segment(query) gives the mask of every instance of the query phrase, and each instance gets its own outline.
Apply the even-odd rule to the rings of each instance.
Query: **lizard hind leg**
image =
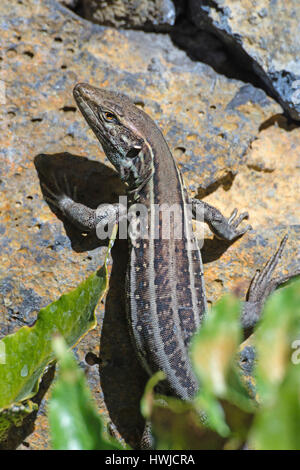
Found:
[[[244,329],[249,335],[252,329],[260,318],[264,304],[268,296],[276,289],[294,277],[298,276],[300,273],[300,268],[298,268],[288,275],[282,275],[272,278],[275,269],[280,259],[288,238],[287,235],[285,235],[276,251],[267,262],[262,270],[257,270],[251,282],[248,290],[243,308],[241,320]]]

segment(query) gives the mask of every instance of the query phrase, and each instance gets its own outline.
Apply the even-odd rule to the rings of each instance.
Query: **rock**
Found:
[[[214,303],[226,292],[235,292],[239,298],[244,300],[251,281],[257,269],[263,268],[267,261],[276,251],[284,235],[287,233],[289,238],[281,259],[276,269],[274,276],[283,275],[294,272],[299,268],[299,243],[300,227],[298,219],[294,225],[284,224],[265,226],[255,224],[255,230],[248,233],[234,244],[229,247],[224,244],[222,249],[222,243],[210,237],[205,239],[203,250],[204,272],[208,304],[210,305]]]
[[[63,185],[65,175],[71,187],[77,186],[77,200],[94,208],[102,202],[115,202],[125,190],[75,105],[72,95],[73,86],[80,81],[124,92],[155,119],[160,126],[183,172],[189,191],[198,194],[226,191],[222,203],[226,205],[226,214],[232,209],[229,195],[249,159],[247,151],[263,127],[271,126],[272,119],[281,112],[281,107],[260,90],[237,80],[225,78],[206,65],[194,62],[175,46],[167,35],[145,33],[141,31],[121,31],[92,24],[79,18],[53,0],[42,1],[37,9],[35,0],[3,0],[0,4],[1,37],[0,114],[1,137],[0,156],[1,185],[0,218],[0,335],[5,335],[33,321],[39,309],[76,286],[103,263],[106,247],[91,237],[84,237],[44,200],[40,183],[54,184],[54,175]],[[107,421],[113,420],[118,430],[130,445],[135,447],[144,428],[140,412],[140,400],[147,378],[139,365],[128,334],[124,301],[124,281],[127,258],[127,245],[120,243],[114,246],[109,290],[105,303],[97,307],[98,327],[87,335],[74,349],[79,362],[85,366],[90,387],[98,407]],[[206,275],[210,301],[222,293],[214,289],[221,271],[226,289],[230,289],[233,270],[225,269],[229,259],[214,253],[220,267],[216,272],[211,257],[206,257]],[[257,259],[251,250],[263,251],[255,236],[251,245],[233,245],[225,254],[234,254],[235,279],[239,278],[247,263],[266,259],[262,255]],[[46,448],[47,427],[43,403],[37,419],[36,431],[25,440],[33,448]],[[281,217],[289,194],[289,203],[286,213],[292,210],[296,218],[297,195],[282,186],[281,192],[276,195]],[[251,201],[261,202],[259,191],[255,196],[255,175],[272,175],[255,169],[253,162],[264,158],[259,154],[251,158],[247,170],[251,176]],[[283,137],[273,125],[276,145],[289,141],[289,134],[282,129]],[[273,249],[276,241],[271,232],[277,223],[277,210],[268,215],[272,220],[269,240]],[[89,365],[85,358],[89,352],[101,357],[98,365]],[[284,168],[278,170],[278,178],[285,179]],[[275,162],[266,161],[265,166],[274,168]],[[247,207],[247,194],[243,194],[244,201]]]
[[[300,127],[293,125],[289,125],[286,118],[279,116],[262,129],[258,138],[252,144],[247,154],[247,161],[234,179],[229,191],[220,186],[212,193],[206,197],[205,201],[217,207],[225,214],[229,216],[232,209],[236,207],[241,211],[245,210],[249,211],[249,222],[253,229],[229,247],[224,245],[224,253],[222,253],[222,245],[215,240],[208,229],[204,227],[205,239],[203,255],[206,286],[209,303],[214,303],[225,291],[234,290],[243,298],[256,269],[261,268],[275,251],[284,235],[289,236],[282,258],[276,270],[276,274],[286,274],[295,270],[299,267],[299,232],[300,228],[299,209],[299,183]],[[204,229],[200,224],[198,230]]]
[[[176,17],[176,12],[174,3],[170,0],[143,0],[139,1],[133,0],[116,0],[112,2],[105,0],[83,0],[83,16],[87,19],[99,24],[121,28],[142,28],[151,25],[174,25]]]
[[[80,0],[59,0],[61,4],[69,8],[74,10],[78,5],[78,2],[79,4]]]
[[[298,0],[274,1],[259,0],[238,2],[233,0],[221,0],[209,1],[189,0],[189,14],[191,19],[199,28],[209,30],[221,38],[238,58],[240,63],[254,71],[261,79],[269,91],[280,103],[288,114],[295,120],[300,120],[300,46],[299,35],[300,9]]]

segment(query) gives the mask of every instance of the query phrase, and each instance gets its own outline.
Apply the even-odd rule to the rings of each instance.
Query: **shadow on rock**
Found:
[[[101,353],[99,361],[100,382],[108,412],[117,430],[128,443],[134,448],[138,446],[144,427],[144,421],[140,412],[140,401],[147,378],[137,359],[129,334],[125,308],[125,278],[128,259],[128,247],[127,240],[116,240],[111,254],[113,259],[112,271],[110,277],[100,341],[100,349]],[[102,163],[89,160],[83,157],[65,153],[50,155],[40,154],[35,159],[35,164],[44,197],[48,196],[43,183],[55,194],[58,190],[65,191],[70,191],[76,201],[94,209],[103,203],[117,203],[120,195],[125,195],[125,189],[116,172]],[[63,223],[67,234],[71,241],[73,249],[77,252],[83,252],[100,246],[107,245],[107,241],[100,240],[92,233],[84,236],[79,229],[73,226],[59,210],[47,200],[51,209]]]
[[[201,253],[203,264],[211,263],[212,262],[220,258],[235,241],[231,242],[226,242],[228,241],[221,240],[216,237],[212,238],[214,239],[204,239],[203,248],[201,249]]]
[[[125,194],[125,189],[117,173],[109,167],[100,162],[96,162],[83,157],[64,152],[50,155],[48,154],[41,154],[35,157],[34,163],[40,180],[41,188],[44,197],[51,209],[63,223],[66,233],[70,240],[72,245],[72,249],[77,252],[84,252],[100,246],[107,245],[107,240],[99,240],[94,232],[84,234],[69,221],[56,206],[49,201],[51,194],[46,190],[44,184],[52,192],[56,195],[60,191],[68,195],[78,202],[91,208],[96,209],[101,203],[117,203],[120,195]]]
[[[134,448],[138,447],[144,428],[144,421],[140,412],[140,402],[148,377],[140,364],[129,334],[125,303],[125,284],[126,268],[128,260],[128,248],[126,240],[120,240],[115,245],[112,251],[113,265],[110,280],[109,290],[107,295],[100,347],[101,355],[100,370],[101,382],[106,404],[112,420],[118,431],[129,445]]]

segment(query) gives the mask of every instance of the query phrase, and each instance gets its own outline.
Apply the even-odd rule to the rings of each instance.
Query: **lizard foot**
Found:
[[[238,211],[236,207],[232,212],[230,216],[227,221],[227,230],[228,234],[226,239],[229,241],[232,241],[246,233],[248,231],[252,229],[251,225],[247,224],[246,226],[241,229],[238,230],[238,227],[242,221],[249,218],[249,216],[248,212],[245,212],[241,213],[237,218],[237,215]]]
[[[65,174],[63,174],[64,185],[64,189],[62,189],[55,175],[52,172],[52,179],[56,188],[57,192],[52,191],[46,184],[42,182],[41,184],[44,190],[48,195],[44,195],[45,200],[60,210],[64,213],[64,209],[65,205],[71,201],[76,201],[77,195],[77,189],[78,188],[74,187],[72,192],[71,192],[69,184]]]
[[[238,228],[241,222],[249,217],[248,212],[243,212],[237,217],[238,210],[235,208],[228,219],[221,214],[221,212],[216,209],[214,209],[212,214],[207,221],[210,226],[212,231],[217,237],[228,242],[232,242],[243,235],[248,231],[252,229],[251,225],[247,224],[247,225],[240,229]]]
[[[238,211],[235,207],[229,218],[226,218],[218,209],[203,201],[196,199],[191,199],[193,218],[202,222],[206,222],[216,237],[227,242],[232,242],[243,235],[252,228],[251,225],[247,225],[242,228],[239,228],[240,223],[244,220],[249,218],[248,212],[243,212],[237,217]]]

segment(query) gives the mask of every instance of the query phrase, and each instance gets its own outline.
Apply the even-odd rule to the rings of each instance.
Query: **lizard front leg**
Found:
[[[238,229],[239,224],[245,219],[249,218],[248,212],[243,212],[237,218],[237,209],[234,210],[228,219],[224,216],[222,214],[219,210],[203,201],[196,199],[191,199],[190,203],[192,204],[192,214],[193,218],[207,223],[212,231],[217,237],[226,241],[230,242],[238,238],[252,228],[248,224],[241,229]]]
[[[42,187],[49,196],[45,196],[45,199],[59,209],[71,223],[84,232],[98,231],[109,225],[113,225],[119,222],[122,218],[126,216],[126,208],[120,204],[103,204],[96,209],[89,208],[89,207],[74,200],[76,196],[76,191],[74,191],[74,196],[71,197],[69,185],[65,177],[64,176],[65,186],[65,190],[61,189],[55,177],[53,177],[57,191],[56,194],[51,190],[42,182]]]

